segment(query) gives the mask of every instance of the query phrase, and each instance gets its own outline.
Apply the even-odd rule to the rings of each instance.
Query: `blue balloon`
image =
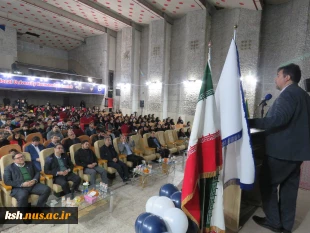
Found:
[[[135,222],[135,232],[138,233],[139,233],[139,230],[142,225],[142,224],[146,217],[147,217],[153,214],[146,212],[141,214],[137,217],[137,218]]]
[[[160,217],[156,215],[151,215],[147,217],[146,217],[141,226],[140,229],[139,233],[159,233],[168,232],[167,227],[163,219]]]
[[[160,196],[165,196],[169,198],[170,198],[171,195],[176,192],[179,191],[177,187],[172,184],[169,183],[164,185],[160,188],[159,195]]]
[[[181,195],[182,195],[181,191],[178,191],[174,193],[170,196],[170,198],[173,202],[176,208],[182,209],[181,208]]]

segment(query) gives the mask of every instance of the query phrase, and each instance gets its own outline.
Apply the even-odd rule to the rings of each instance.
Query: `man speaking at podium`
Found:
[[[300,167],[303,161],[310,160],[310,98],[306,91],[299,87],[298,84],[301,78],[301,71],[298,65],[292,64],[278,68],[275,80],[276,88],[280,90],[280,94],[273,104],[264,118],[250,119],[249,122],[251,128],[265,129],[266,139],[266,154],[261,168],[260,185],[263,206],[263,210],[266,216],[265,218],[254,216],[253,220],[259,225],[275,232],[281,232],[288,233],[292,232],[295,217],[296,205],[300,176]]]

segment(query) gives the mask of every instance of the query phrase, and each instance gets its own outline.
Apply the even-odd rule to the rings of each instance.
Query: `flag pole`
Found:
[[[201,219],[200,233],[204,233],[205,224],[204,220],[205,210],[204,210],[206,198],[205,197],[206,180],[204,177],[203,182],[203,191],[204,189],[203,196],[203,202],[202,207],[203,209]],[[211,67],[210,63],[211,59],[211,48],[212,44],[210,40],[208,46],[209,47],[208,54],[208,59],[207,64],[209,67],[211,72]]]
[[[236,41],[236,36],[238,25],[235,25],[234,28],[234,41]]]
[[[223,158],[223,162],[222,175],[223,173],[222,177],[223,187],[225,190],[225,178],[226,162],[227,146],[224,147]],[[233,38],[236,44],[236,37],[238,25],[234,25],[234,34]]]

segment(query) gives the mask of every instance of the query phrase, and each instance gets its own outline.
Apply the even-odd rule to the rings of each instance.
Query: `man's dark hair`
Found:
[[[13,154],[12,157],[13,161],[15,158],[15,156],[21,154],[19,155],[24,155],[22,153],[17,151],[17,153]],[[14,150],[14,152],[15,152],[15,151]]]
[[[54,147],[55,148],[60,145],[61,146],[63,147],[64,146],[60,143],[56,143]]]
[[[86,143],[86,142],[90,142],[87,140],[83,140],[81,143],[82,145]]]
[[[34,136],[32,140],[32,142],[40,142],[40,138],[38,136]]]
[[[284,66],[278,68],[277,72],[281,72],[279,71],[283,70],[283,75],[285,76],[289,75],[291,79],[294,83],[299,83],[299,82],[301,78],[301,71],[299,66],[295,64],[291,63],[291,64]]]
[[[9,153],[13,152],[20,153],[18,150],[14,149],[10,149],[9,152]]]

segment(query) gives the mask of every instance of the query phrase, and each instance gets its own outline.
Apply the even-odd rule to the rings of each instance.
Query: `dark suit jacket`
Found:
[[[76,165],[80,166],[84,166],[82,167],[87,168],[87,165],[94,163],[97,163],[98,165],[98,161],[96,156],[92,150],[90,149],[84,149],[80,148],[80,149],[76,151],[74,157]]]
[[[24,182],[25,182],[22,174],[20,170],[16,164],[14,163],[13,163],[4,168],[4,183],[7,185],[12,186],[11,196],[14,196],[18,189],[19,188],[21,188],[21,184]],[[38,182],[40,182],[40,174],[32,162],[25,161],[25,167],[26,167],[31,177]]]
[[[149,147],[154,148],[158,148],[158,145],[160,146],[161,148],[161,145],[159,141],[156,137],[153,138],[151,137],[148,138],[148,143]],[[153,141],[157,141],[158,143],[158,144],[157,146],[156,143]]]
[[[60,171],[60,168],[56,157],[53,152],[53,154],[47,157],[45,163],[44,168],[44,172],[47,174],[51,175],[56,176],[57,172]],[[71,170],[70,173],[74,170],[73,169],[74,166],[69,156],[63,154],[62,153],[61,158],[63,161],[66,168]]]
[[[40,162],[36,161],[37,158],[39,158],[39,155],[36,150],[32,144],[28,145],[25,149],[25,153],[26,152],[30,153],[32,162],[36,167],[40,172],[41,170],[41,166]],[[43,145],[41,144],[39,144],[38,147],[41,152],[44,148],[45,149]]]
[[[118,159],[116,160],[119,160],[118,155],[113,146],[111,144],[108,148],[106,145],[103,145],[100,149],[100,155],[101,159],[104,159],[108,161],[109,162],[113,162],[113,159],[116,158]]]
[[[265,129],[266,139],[266,154],[271,157],[284,160],[295,161],[301,161],[310,160],[310,97],[305,91],[296,84],[291,84],[283,91],[275,101],[269,110],[265,118],[255,119],[250,120],[250,126],[256,128]]]
[[[65,152],[69,152],[70,145],[71,146],[74,144],[81,143],[81,140],[78,138],[73,139],[73,140],[69,138],[67,139],[66,139],[63,145],[65,150]]]
[[[55,143],[54,145],[51,141],[47,146],[46,148],[54,148],[55,147]]]

